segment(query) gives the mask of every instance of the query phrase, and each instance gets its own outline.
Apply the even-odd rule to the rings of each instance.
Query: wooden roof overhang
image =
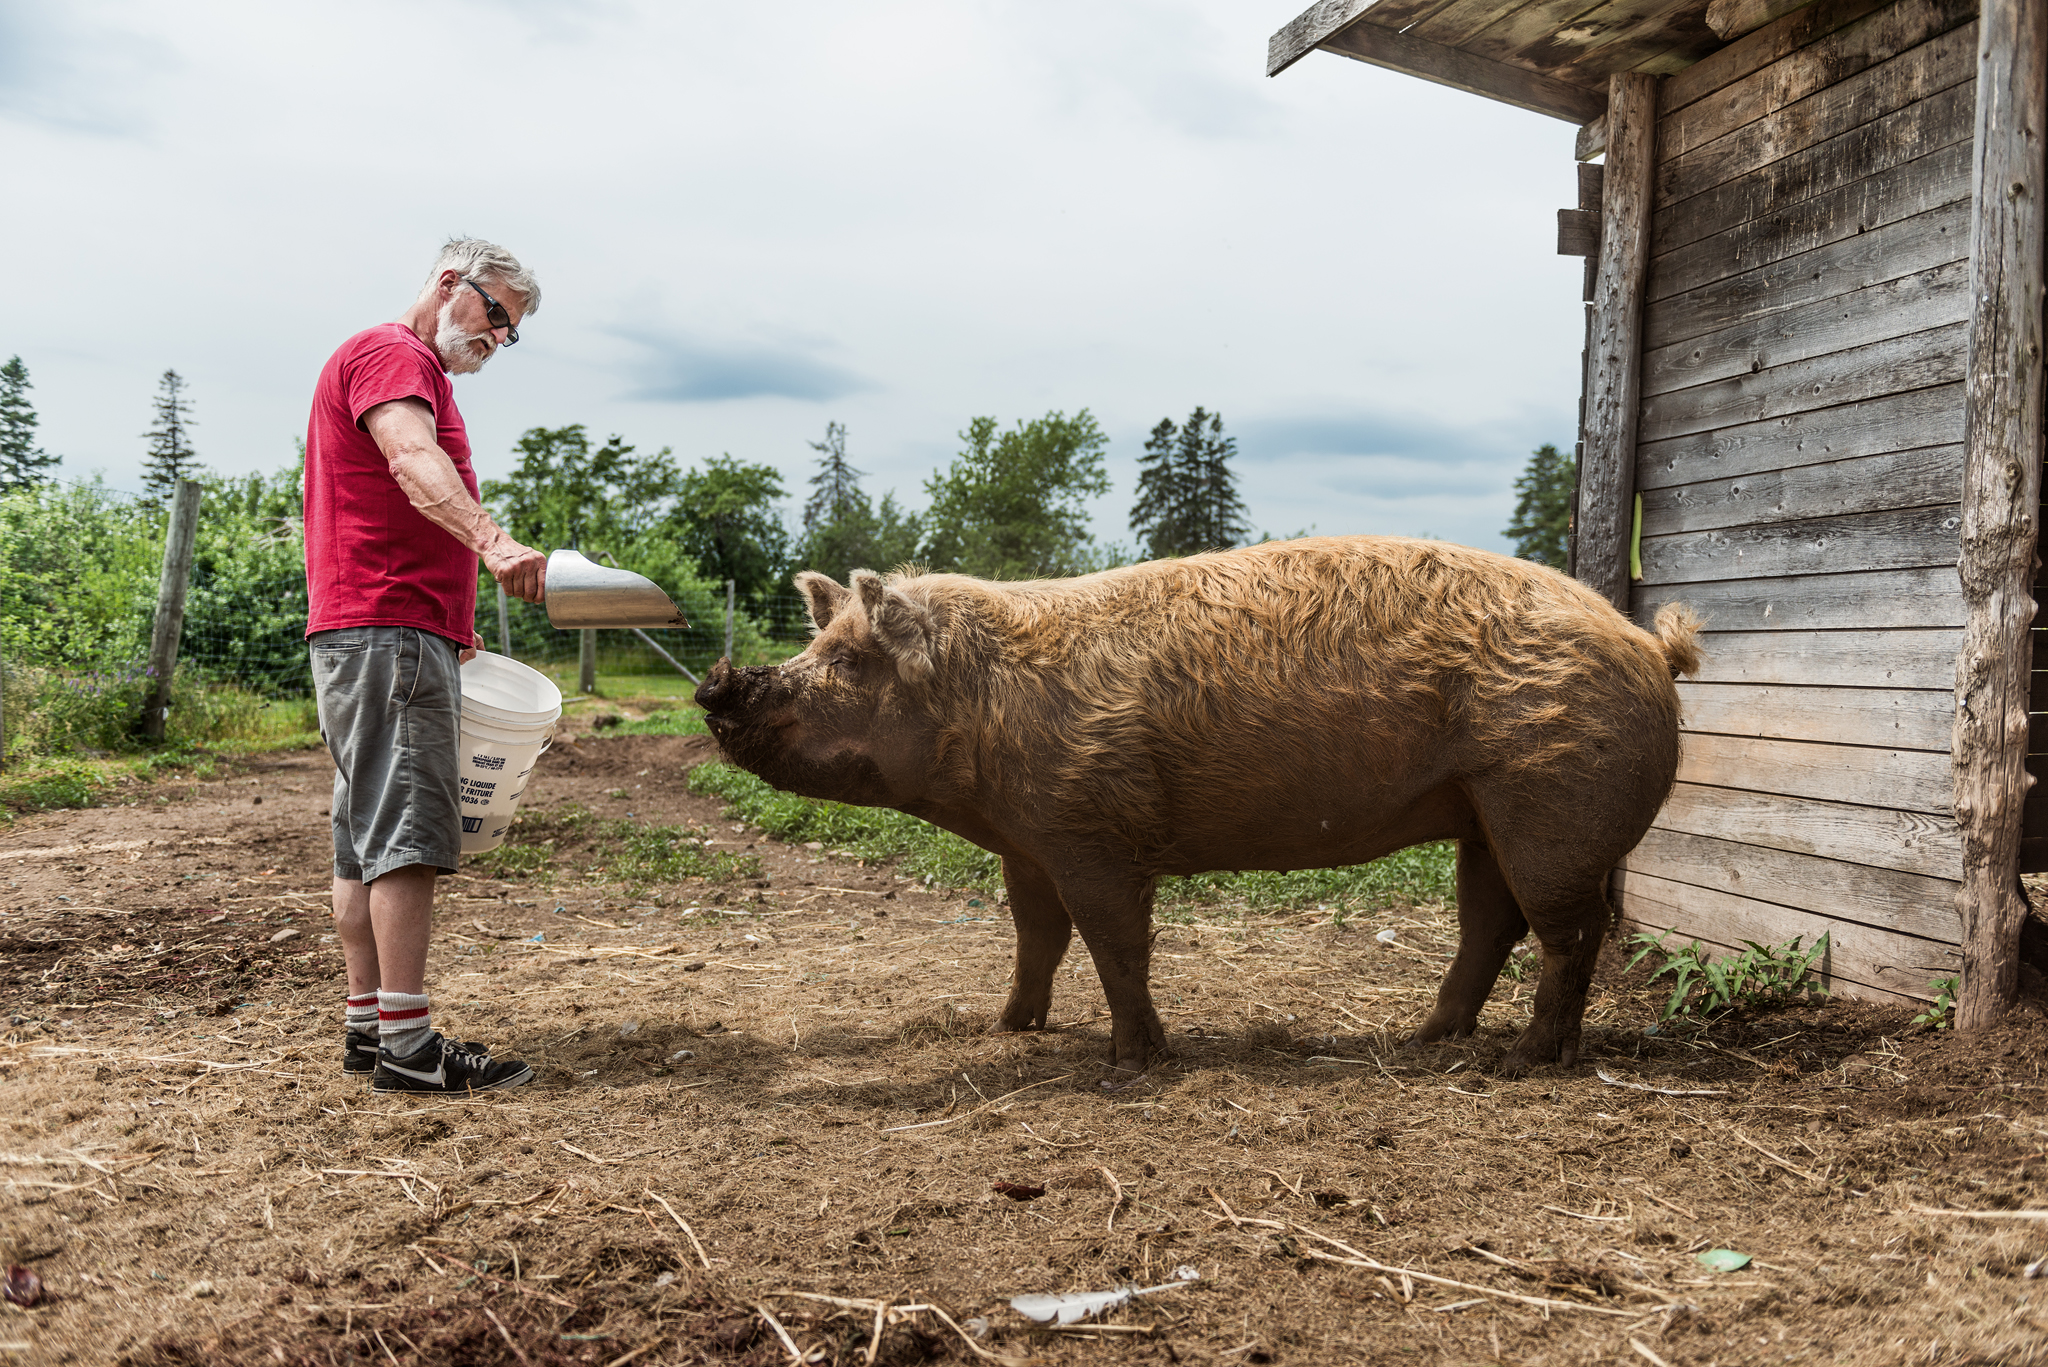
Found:
[[[1686,68],[1733,39],[1805,4],[1805,0],[1466,0],[1320,0],[1269,39],[1267,74],[1277,75],[1312,50],[1332,52],[1581,125],[1591,124],[1606,112],[1610,77],[1618,73],[1669,75]]]

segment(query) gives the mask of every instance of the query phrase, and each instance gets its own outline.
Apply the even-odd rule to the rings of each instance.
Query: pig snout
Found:
[[[728,659],[720,658],[694,693],[694,700],[705,710],[707,724],[715,737],[722,739],[754,716],[767,701],[780,672],[772,666],[756,666],[734,669]]]

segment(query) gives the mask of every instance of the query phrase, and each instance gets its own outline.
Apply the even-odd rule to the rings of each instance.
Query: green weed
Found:
[[[95,767],[76,761],[57,761],[51,766],[25,774],[0,776],[0,808],[18,812],[36,812],[92,806],[98,801],[106,780]]]
[[[1929,985],[1937,992],[1934,1000],[1923,1012],[1913,1018],[1911,1024],[1926,1025],[1933,1029],[1945,1029],[1951,1027],[1956,995],[1959,989],[1959,978],[1954,975],[1932,980]]]
[[[1628,963],[1630,969],[1653,951],[1664,955],[1664,963],[1650,975],[1650,983],[1670,974],[1675,988],[1659,1019],[1667,1021],[1680,1016],[1702,1019],[1739,1006],[1763,1006],[1827,995],[1826,988],[1809,979],[1813,964],[1823,959],[1829,949],[1829,935],[1824,933],[1811,948],[1801,949],[1801,936],[1774,947],[1745,940],[1743,953],[1716,958],[1699,940],[1674,950],[1664,945],[1672,931],[1657,935],[1638,933],[1629,942],[1639,947]]]
[[[603,734],[619,736],[638,735],[695,735],[708,734],[703,713],[694,706],[653,711],[641,720],[625,720],[605,729]]]

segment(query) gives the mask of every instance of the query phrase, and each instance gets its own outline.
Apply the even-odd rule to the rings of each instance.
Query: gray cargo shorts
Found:
[[[319,632],[308,639],[321,733],[337,766],[331,807],[335,877],[368,883],[389,872],[415,865],[431,866],[445,875],[456,871],[461,837],[458,783],[461,692],[458,647],[445,637],[408,627],[375,626]]]

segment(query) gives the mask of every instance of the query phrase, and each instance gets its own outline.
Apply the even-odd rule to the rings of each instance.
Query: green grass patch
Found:
[[[612,724],[604,724],[603,717],[607,714],[599,714],[596,734],[615,736],[644,735],[697,735],[708,734],[703,712],[693,707],[656,710],[639,720],[621,719]]]
[[[0,807],[13,814],[89,807],[97,804],[108,783],[103,767],[79,761],[59,760],[27,773],[0,775]]]
[[[484,876],[549,884],[566,875],[625,883],[630,896],[638,896],[650,888],[698,877],[717,884],[760,877],[761,865],[757,856],[711,851],[703,844],[709,833],[701,828],[598,817],[577,803],[552,811],[517,814],[503,846],[469,858],[466,866]]]
[[[749,823],[777,839],[797,843],[818,841],[828,849],[868,861],[895,860],[906,874],[950,887],[969,888],[996,896],[1002,890],[999,858],[963,839],[902,812],[809,799],[778,791],[752,774],[726,763],[709,763],[690,770],[690,791],[721,798],[729,818]],[[1306,905],[1328,905],[1340,914],[1403,902],[1450,901],[1454,892],[1454,845],[1445,841],[1402,851],[1364,866],[1292,872],[1211,873],[1162,880],[1154,902],[1163,914],[1184,908],[1226,904],[1248,911],[1267,911]]]

